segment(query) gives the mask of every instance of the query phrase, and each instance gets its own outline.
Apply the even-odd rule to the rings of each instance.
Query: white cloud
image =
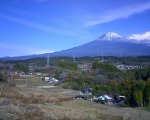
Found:
[[[134,14],[141,13],[145,11],[150,9],[150,2],[147,2],[147,3],[130,5],[125,7],[118,8],[113,10],[107,11],[101,14],[95,14],[94,16],[92,15],[87,17],[84,23],[86,23],[83,25],[88,26],[92,26],[108,22],[118,19],[124,18],[128,18],[130,16]]]
[[[22,25],[31,27],[35,29],[41,30],[46,32],[58,34],[62,35],[66,35],[69,36],[74,35],[74,33],[70,31],[59,28],[48,26],[50,25],[46,25],[42,23],[33,22],[28,20],[22,19],[15,17],[13,17],[5,15],[0,14],[0,18],[14,22],[18,24],[22,24]]]
[[[47,53],[51,53],[56,52],[54,50],[44,49],[29,49],[25,52],[29,52],[31,55],[31,53],[34,54],[40,54]]]
[[[147,32],[143,33],[145,34],[132,34],[132,35],[127,38],[129,39],[138,40],[139,41],[146,40],[150,40],[150,31]]]

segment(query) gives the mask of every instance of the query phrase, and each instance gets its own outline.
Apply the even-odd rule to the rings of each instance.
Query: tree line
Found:
[[[73,73],[70,77],[66,79],[65,84],[66,82],[65,87],[68,87],[77,90],[83,89],[84,85],[93,89],[93,95],[99,96],[105,93],[108,93],[116,95],[122,95],[126,96],[126,100],[127,100],[126,104],[129,106],[133,107],[142,106],[146,106],[150,105],[150,70],[149,68],[145,69],[134,70],[122,71],[116,68],[114,65],[106,63],[102,63],[97,60],[95,60],[92,65],[92,69],[89,71],[85,71],[81,72],[78,71]]]

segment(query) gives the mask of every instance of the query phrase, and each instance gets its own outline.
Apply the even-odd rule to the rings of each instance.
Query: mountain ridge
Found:
[[[147,42],[143,42],[143,43],[130,40],[116,33],[112,32],[109,32],[102,35],[98,38],[90,42],[79,46],[64,50],[51,53],[49,53],[50,58],[51,57],[62,56],[73,56],[74,53],[76,57],[89,56],[101,56],[103,50],[103,55],[106,56],[120,56],[120,53],[122,53],[122,56],[145,56],[150,55],[150,46]],[[43,53],[45,54],[33,55],[16,57],[12,57],[2,58],[5,59],[13,59],[11,60],[28,59],[35,58],[44,57],[46,58],[48,53]]]

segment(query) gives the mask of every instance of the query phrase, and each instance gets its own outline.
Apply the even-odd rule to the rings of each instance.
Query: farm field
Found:
[[[20,79],[14,79],[14,80],[17,86],[18,85],[31,87],[29,86],[48,86],[49,84],[43,81],[42,82],[42,78],[36,77],[24,77]]]
[[[85,100],[77,100],[73,97],[76,95],[76,91],[67,89],[64,89],[60,87],[56,87],[45,89],[33,87],[21,87],[23,86],[15,87],[9,87],[5,84],[1,84],[0,99],[0,119],[5,120],[10,119],[10,118],[14,120],[25,119],[31,120],[35,119],[40,120],[48,120],[46,119],[55,120],[98,120],[96,119],[103,120],[149,120],[150,116],[150,113],[141,109],[135,108],[123,108],[111,106],[103,105],[93,102]]]

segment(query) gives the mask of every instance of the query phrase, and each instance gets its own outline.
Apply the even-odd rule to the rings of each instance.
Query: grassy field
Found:
[[[28,78],[25,77],[21,79],[16,79],[14,80],[16,84],[16,85],[20,85],[24,86],[22,85],[27,86],[25,85],[30,86],[46,86],[50,85],[46,82],[41,80],[43,79],[42,78],[36,77],[26,77]]]
[[[45,89],[41,89],[34,87],[8,87],[8,86],[4,84],[0,84],[0,120],[23,120],[21,119],[30,120],[149,120],[150,116],[150,112],[135,108],[120,108],[112,106],[103,105],[93,102],[85,100],[77,100],[72,97],[76,95],[76,91],[67,89],[64,89],[60,87],[51,88]]]

